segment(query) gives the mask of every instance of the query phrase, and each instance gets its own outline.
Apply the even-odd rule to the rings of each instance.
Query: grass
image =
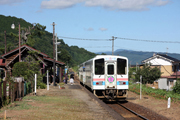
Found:
[[[167,91],[159,89],[154,89],[150,87],[148,87],[144,85],[142,85],[142,94],[147,95],[149,95],[159,99],[165,99],[167,100],[170,96],[171,98],[171,100],[174,101],[180,101],[180,95],[178,94],[176,94],[171,91]],[[140,85],[138,84],[130,84],[129,86],[129,90],[138,94],[140,94]]]
[[[64,84],[64,82],[61,82],[59,83],[60,87],[64,87],[65,82]]]

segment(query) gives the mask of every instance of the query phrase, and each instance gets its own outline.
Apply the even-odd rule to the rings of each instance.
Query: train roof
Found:
[[[113,58],[115,57],[116,58],[120,58],[129,59],[127,57],[114,55],[98,55],[96,56],[92,59],[96,58],[94,59],[99,58],[111,58],[109,57]]]
[[[79,65],[81,65],[85,63],[94,59],[105,58],[116,58],[129,59],[127,57],[114,55],[96,55],[95,57],[84,62]]]

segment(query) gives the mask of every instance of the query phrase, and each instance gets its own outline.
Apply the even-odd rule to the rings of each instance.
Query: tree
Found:
[[[176,93],[180,94],[180,79],[178,78],[176,83],[174,87],[173,88],[173,92]]]
[[[16,77],[23,77],[21,76],[26,77],[24,79],[26,79],[27,76],[26,75],[28,74],[26,73],[28,68],[28,64],[25,62],[18,62],[14,64],[13,68],[12,75]]]
[[[151,84],[156,80],[159,78],[160,78],[161,74],[162,74],[159,69],[160,68],[155,67],[153,68],[149,65],[151,64],[145,64],[143,67],[143,68],[137,70],[135,77],[136,81],[139,81],[141,74],[142,76],[142,82],[143,84],[147,83],[151,83]]]
[[[45,88],[46,85],[43,82],[42,84],[43,76],[40,71],[40,61],[39,61],[36,59],[37,57],[38,52],[34,51],[29,51],[28,53],[30,54],[26,57],[25,62],[19,62],[15,63],[14,67],[13,68],[13,76],[16,77],[24,77],[24,80],[28,82],[31,82],[31,84],[34,84],[34,79],[36,73],[37,75],[37,86],[40,86],[41,88]]]
[[[129,81],[132,77],[134,80],[134,75],[132,74],[136,72],[136,68],[134,66],[133,68],[129,68],[129,73],[128,71],[129,77]]]
[[[70,62],[71,61],[71,57],[70,53],[66,50],[65,49],[61,49],[61,54],[59,56],[61,61],[65,62],[66,64]]]

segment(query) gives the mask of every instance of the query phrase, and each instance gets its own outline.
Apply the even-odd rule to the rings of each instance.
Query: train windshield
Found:
[[[113,75],[114,73],[114,65],[108,65],[108,75]]]
[[[104,67],[105,69],[104,64],[104,59],[98,59],[96,60],[95,61],[95,74],[102,75],[104,74]]]
[[[118,58],[117,61],[117,74],[127,74],[127,61],[124,59]]]

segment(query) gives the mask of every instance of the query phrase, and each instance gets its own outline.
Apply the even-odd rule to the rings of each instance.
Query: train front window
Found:
[[[114,73],[114,65],[108,65],[108,75],[113,75]]]
[[[127,74],[127,61],[124,59],[122,59],[118,58],[117,61],[117,74]]]
[[[95,74],[99,75],[103,75],[104,73],[104,59],[97,59],[99,60],[95,60]]]

